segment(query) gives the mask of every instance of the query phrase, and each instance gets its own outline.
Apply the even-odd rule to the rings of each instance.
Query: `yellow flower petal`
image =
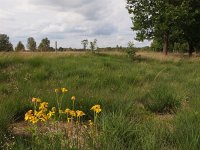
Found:
[[[66,114],[69,114],[70,110],[70,109],[67,108],[65,111]]]
[[[56,107],[52,107],[51,111],[52,109],[52,113],[53,111],[55,114],[56,110]]]
[[[64,88],[61,88],[62,93],[64,93],[68,92],[68,89]]]
[[[34,103],[35,102],[40,103],[41,101],[41,99],[37,98],[32,98],[32,102]]]
[[[72,117],[76,117],[76,112],[72,110],[71,109],[69,113]]]
[[[77,117],[81,117],[86,114],[82,111],[78,110],[76,111]]]
[[[100,105],[96,104],[98,105],[91,106],[93,107],[89,110],[91,110],[95,111],[96,109],[100,109]]]

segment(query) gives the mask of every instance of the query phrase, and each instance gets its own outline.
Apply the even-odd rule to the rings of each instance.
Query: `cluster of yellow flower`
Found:
[[[48,120],[55,114],[56,110],[56,108],[54,107],[50,110],[48,112],[48,104],[47,102],[43,102],[39,99],[37,98],[33,98],[32,101],[34,104],[34,112],[33,110],[29,110],[25,115],[25,120],[30,122],[34,124],[38,122],[39,121],[43,121],[43,122]],[[39,103],[39,108],[37,111],[37,107]]]
[[[67,93],[68,91],[68,89],[64,88],[60,88],[59,90],[58,88],[54,90],[56,91],[54,92],[59,93]]]
[[[59,98],[59,94],[62,94],[66,93],[69,91],[65,88],[61,88],[59,89],[55,89],[57,105],[58,107],[58,112],[56,108],[57,107],[52,107],[52,109],[48,111],[48,103],[46,102],[42,102],[42,100],[38,98],[32,98],[32,101],[34,105],[34,110],[29,110],[25,115],[25,120],[34,124],[40,121],[43,122],[47,121],[54,116],[55,116],[54,119],[56,118],[56,114],[58,114],[59,118],[64,115],[67,115],[67,121],[68,123],[74,121],[81,123],[81,116],[82,118],[85,114],[86,115],[83,111],[79,110],[74,111],[76,97],[74,96],[71,97],[71,99],[73,103],[72,109],[67,108],[64,110],[60,109],[62,108],[61,103],[62,105],[62,101],[63,95],[62,95],[60,99]],[[101,112],[101,110],[100,105],[94,105],[90,110],[94,111],[94,123],[96,123],[97,114]],[[93,123],[90,119],[89,121],[89,125],[92,125]]]

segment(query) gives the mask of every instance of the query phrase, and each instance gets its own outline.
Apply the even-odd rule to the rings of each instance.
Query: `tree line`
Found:
[[[74,50],[74,49],[70,48],[65,48],[59,47],[57,50],[57,41],[55,47],[56,48],[50,47],[50,41],[47,37],[41,40],[41,41],[38,47],[37,46],[35,39],[33,37],[29,37],[27,40],[27,44],[26,47],[27,47],[29,51],[57,51],[55,50],[59,51]],[[17,44],[15,48],[14,48],[9,39],[9,36],[5,34],[0,34],[0,51],[25,51],[25,47],[23,43],[20,40]],[[95,38],[94,41],[90,41],[90,42],[86,39],[82,41],[81,42],[82,46],[83,44],[83,49],[76,49],[77,50],[89,50],[93,51],[97,50],[97,41]]]
[[[32,51],[50,51],[54,49],[55,48],[50,47],[50,41],[47,37],[41,40],[41,41],[38,47],[37,46],[35,39],[33,37],[29,37],[27,40],[27,45],[26,45],[29,50]],[[25,49],[25,48],[24,44],[20,41],[18,42],[16,47],[14,48],[9,39],[9,36],[5,34],[0,34],[0,51],[14,51],[12,50],[19,51],[24,51]]]
[[[162,48],[165,55],[171,50],[177,47],[187,47],[187,52],[188,50],[190,57],[193,52],[198,50],[200,47],[200,0],[127,0],[127,8],[129,13],[131,14],[131,18],[133,25],[132,29],[136,32],[136,40],[141,41],[145,40],[145,39],[149,40],[153,40],[152,46],[155,48]]]

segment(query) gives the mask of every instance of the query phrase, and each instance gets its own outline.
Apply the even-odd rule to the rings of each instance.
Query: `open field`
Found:
[[[141,58],[135,61],[131,61],[126,55],[122,53],[96,54],[80,52],[73,52],[69,53],[0,53],[0,137],[0,145],[5,148],[10,146],[13,149],[59,149],[59,142],[53,142],[42,138],[39,147],[28,137],[13,134],[10,130],[10,125],[14,123],[23,121],[25,112],[29,110],[32,106],[30,102],[33,97],[38,97],[49,102],[50,107],[55,105],[55,96],[54,89],[60,87],[67,87],[69,91],[65,99],[70,99],[72,95],[76,95],[77,101],[77,107],[81,108],[87,115],[84,119],[92,119],[92,113],[87,109],[94,104],[99,104],[103,107],[99,119],[99,131],[101,134],[98,140],[98,147],[88,145],[85,149],[122,150],[130,150],[135,149],[152,150],[157,149],[170,150],[168,149],[179,150],[200,149],[200,76],[200,59],[197,57],[191,59],[172,55],[165,57],[157,53],[140,52]]]

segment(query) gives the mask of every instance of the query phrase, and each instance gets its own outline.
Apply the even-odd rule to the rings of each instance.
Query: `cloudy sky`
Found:
[[[134,40],[135,35],[131,29],[131,22],[129,14],[125,8],[126,0],[0,0],[0,32],[8,35],[10,39],[14,46],[15,46],[18,41],[22,41],[26,45],[27,38],[31,36],[35,38],[38,44],[42,38],[48,37],[51,41],[51,46],[54,46],[55,41],[58,41],[58,46],[78,48],[82,47],[81,43],[80,41],[84,39],[92,40],[96,38],[99,47],[115,46],[117,45],[126,46],[129,41],[134,41],[137,47],[144,46],[149,44],[149,42],[145,42],[141,43]]]

